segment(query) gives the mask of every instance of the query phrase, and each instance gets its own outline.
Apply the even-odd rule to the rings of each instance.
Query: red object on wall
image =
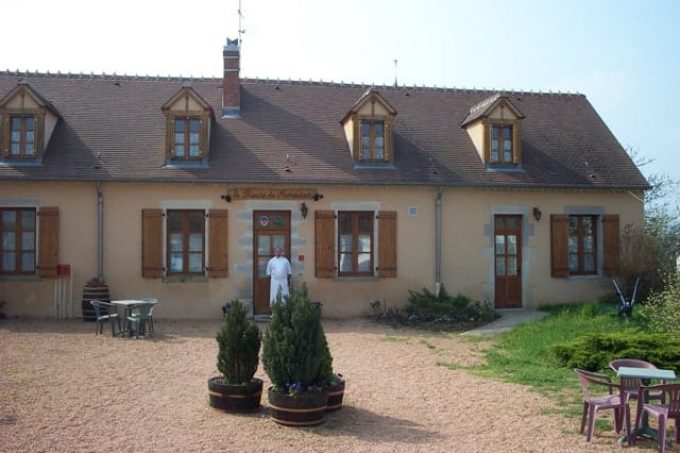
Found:
[[[71,272],[71,268],[70,264],[58,264],[57,267],[57,275],[60,276],[69,276]]]

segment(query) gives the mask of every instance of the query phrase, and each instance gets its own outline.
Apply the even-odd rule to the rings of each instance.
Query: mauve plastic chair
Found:
[[[658,392],[662,395],[660,403],[656,403],[644,402],[637,414],[636,421],[636,428],[640,426],[641,416],[641,412],[646,412],[658,420],[659,429],[658,436],[659,452],[664,453],[666,449],[666,426],[669,418],[675,420],[675,439],[676,443],[680,443],[680,383],[663,384],[645,387],[641,387],[639,390],[638,400],[643,402],[644,392]]]
[[[113,304],[107,302],[96,300],[91,300],[90,303],[94,307],[96,316],[96,334],[102,333],[103,328],[103,324],[106,320],[110,322],[112,331],[112,335],[116,335],[115,328],[116,321],[120,332],[120,320],[119,316],[115,311]]]
[[[644,360],[623,358],[625,359],[620,359],[612,360],[609,364],[609,366],[613,371],[618,372],[619,367],[626,367],[652,369],[658,368],[653,364]],[[622,385],[629,398],[637,399],[640,386],[643,385],[640,378],[622,377],[620,379],[620,385]],[[659,400],[661,396],[661,392],[653,391],[648,396],[648,400]]]
[[[614,384],[609,376],[602,374],[579,369],[573,369],[577,375],[583,392],[583,411],[580,432],[582,435],[588,421],[587,442],[591,443],[594,432],[595,420],[597,411],[602,410],[612,409],[614,413],[615,428],[617,433],[621,432],[624,421],[626,425],[626,438],[629,445],[631,444],[631,432],[630,409],[628,402],[628,396],[623,390],[621,386]],[[608,393],[594,395],[590,388],[595,386],[600,387],[606,387]]]

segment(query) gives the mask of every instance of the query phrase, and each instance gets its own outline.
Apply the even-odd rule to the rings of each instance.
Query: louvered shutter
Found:
[[[228,275],[228,214],[227,210],[217,209],[213,209],[209,211],[209,257],[208,274],[209,278],[226,278]]]
[[[162,278],[164,269],[163,265],[162,246],[163,211],[159,209],[142,209],[142,278]]]
[[[619,263],[619,252],[620,248],[619,237],[619,215],[604,215],[602,219],[603,223],[604,253],[603,271],[605,275],[610,276],[615,275],[618,269]]]
[[[39,209],[38,213],[39,221],[39,234],[38,275],[41,277],[53,278],[57,276],[57,269],[59,253],[59,209],[56,207],[44,207]]]
[[[335,220],[336,216],[334,211],[318,210],[315,213],[315,276],[318,278],[331,278],[336,275],[335,238]]]
[[[379,231],[378,246],[379,253],[378,276],[385,278],[395,278],[397,275],[397,215],[396,211],[379,211],[378,216],[378,227]]]
[[[569,216],[562,214],[553,214],[551,217],[551,276],[561,278],[569,276],[568,257]]]

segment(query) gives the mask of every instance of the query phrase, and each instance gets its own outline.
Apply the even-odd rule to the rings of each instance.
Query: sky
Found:
[[[584,93],[624,148],[634,150],[641,159],[652,161],[641,168],[645,175],[664,175],[680,181],[680,36],[680,0],[571,0],[567,2],[536,0],[488,0],[484,2],[452,0],[345,0],[341,2],[321,0],[241,0],[242,22],[241,77],[364,83],[393,85],[395,77],[400,85]],[[0,69],[89,73],[222,77],[222,49],[227,37],[237,38],[239,0],[134,0],[101,1],[97,0],[36,0],[3,2],[0,25]]]

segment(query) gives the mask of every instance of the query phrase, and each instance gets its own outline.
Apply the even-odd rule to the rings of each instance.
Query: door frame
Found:
[[[523,245],[524,241],[523,234],[524,228],[523,223],[525,216],[521,214],[504,213],[502,214],[493,214],[492,221],[492,273],[494,293],[493,297],[495,309],[518,309],[523,307]],[[512,293],[509,287],[510,282],[506,281],[506,285],[502,290],[502,295],[498,284],[497,267],[497,251],[496,236],[502,233],[505,237],[504,244],[505,250],[503,254],[505,258],[504,265],[506,270],[508,265],[507,240],[507,236],[514,233],[516,240],[516,251],[515,255],[517,274],[509,278],[506,274],[505,279],[514,278],[514,284],[515,300],[508,300],[508,295]],[[514,229],[505,226],[498,228],[497,223],[498,218],[503,219],[515,218],[516,222]],[[499,298],[503,297],[503,302],[499,305]]]
[[[284,209],[259,209],[253,211],[253,226],[252,230],[253,234],[252,245],[253,260],[252,275],[253,307],[253,314],[257,315],[262,314],[271,314],[271,309],[269,305],[269,280],[267,278],[266,291],[259,275],[259,264],[260,260],[259,249],[259,238],[261,235],[284,234],[284,246],[283,255],[292,262],[291,244],[292,216],[292,211]],[[262,217],[267,217],[269,223],[274,216],[283,216],[285,220],[284,224],[281,228],[273,223],[263,224]],[[267,303],[261,302],[258,306],[258,297],[265,297],[262,293],[266,294]],[[273,249],[270,242],[270,252],[269,257],[273,256],[271,253]]]

